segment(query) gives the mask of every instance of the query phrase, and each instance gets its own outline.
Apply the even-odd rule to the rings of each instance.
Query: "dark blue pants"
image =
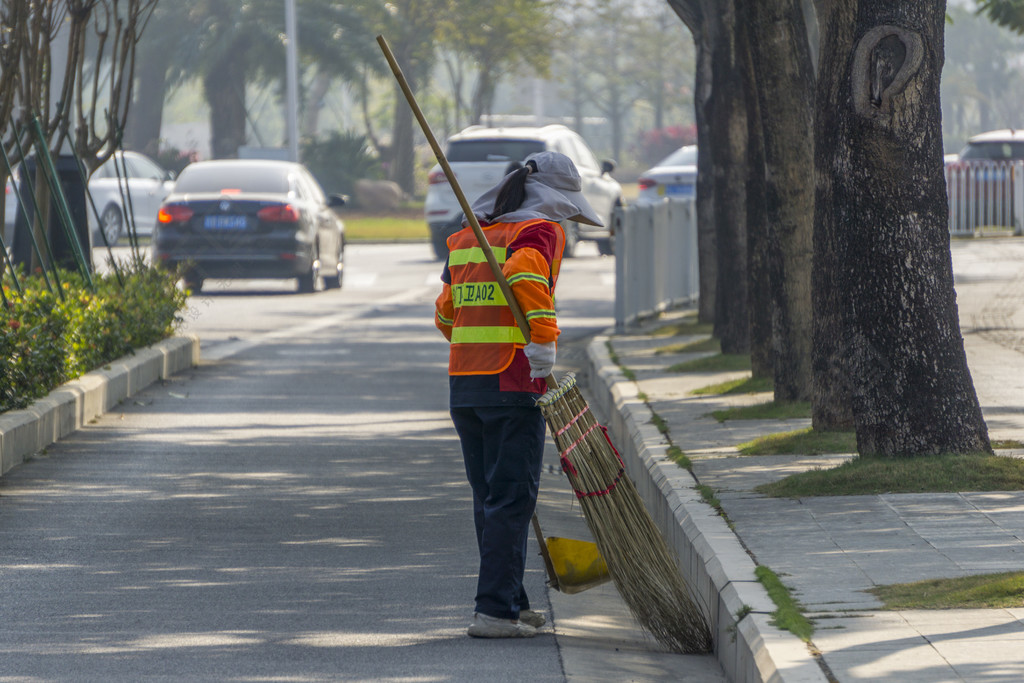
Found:
[[[451,408],[451,416],[461,441],[467,476],[473,492],[474,516],[480,559],[475,611],[498,618],[517,619],[521,610],[530,608],[523,585],[529,529],[537,500],[546,426],[539,409],[532,407],[478,407],[474,408]]]

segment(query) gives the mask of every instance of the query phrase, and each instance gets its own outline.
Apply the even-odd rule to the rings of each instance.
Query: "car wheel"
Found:
[[[316,284],[319,277],[319,258],[313,258],[309,272],[303,274],[297,277],[298,289],[298,293],[308,294],[316,292]]]
[[[336,267],[336,275],[332,276],[324,276],[323,279],[325,289],[340,289],[342,285],[343,275],[343,258],[341,254],[339,254]]]
[[[194,294],[198,294],[202,289],[204,281],[202,278],[190,273],[184,277],[184,285],[186,289],[191,291]]]
[[[117,244],[122,232],[123,226],[123,214],[119,206],[112,204],[105,208],[100,218],[101,222],[100,229],[106,241],[105,244],[112,246]]]
[[[614,253],[613,243],[611,238],[605,238],[596,240],[598,249],[600,255],[609,256]]]
[[[449,250],[448,249],[446,240],[448,236],[432,230],[431,238],[432,246],[437,259],[442,261],[447,259]]]

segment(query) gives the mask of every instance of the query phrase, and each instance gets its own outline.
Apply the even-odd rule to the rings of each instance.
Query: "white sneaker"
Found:
[[[520,610],[519,620],[522,622],[537,629],[541,628],[546,623],[546,619],[544,615],[529,609]]]
[[[476,612],[467,630],[469,636],[481,638],[526,638],[535,636],[537,632],[535,628],[521,621],[498,618]]]

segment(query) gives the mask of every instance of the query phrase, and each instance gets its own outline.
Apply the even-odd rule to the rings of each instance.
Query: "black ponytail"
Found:
[[[525,199],[525,183],[529,174],[537,171],[536,161],[530,160],[524,166],[514,161],[506,170],[514,175],[506,181],[496,198],[493,212],[484,217],[489,221],[518,209]]]

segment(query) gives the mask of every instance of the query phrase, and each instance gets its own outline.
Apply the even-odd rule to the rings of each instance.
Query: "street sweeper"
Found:
[[[569,220],[603,225],[581,193],[581,178],[573,162],[564,154],[548,151],[533,154],[472,205],[472,211],[529,326],[529,339],[521,331],[468,218],[463,229],[448,239],[449,255],[442,274],[443,289],[436,302],[436,325],[451,343],[449,361],[450,413],[461,443],[467,476],[473,493],[473,511],[480,561],[475,607],[468,635],[491,638],[532,637],[546,618],[531,608],[523,584],[529,530],[537,499],[545,438],[546,423],[535,401],[545,393],[556,357],[556,343],[559,333],[553,299],[566,237],[560,222]]]

